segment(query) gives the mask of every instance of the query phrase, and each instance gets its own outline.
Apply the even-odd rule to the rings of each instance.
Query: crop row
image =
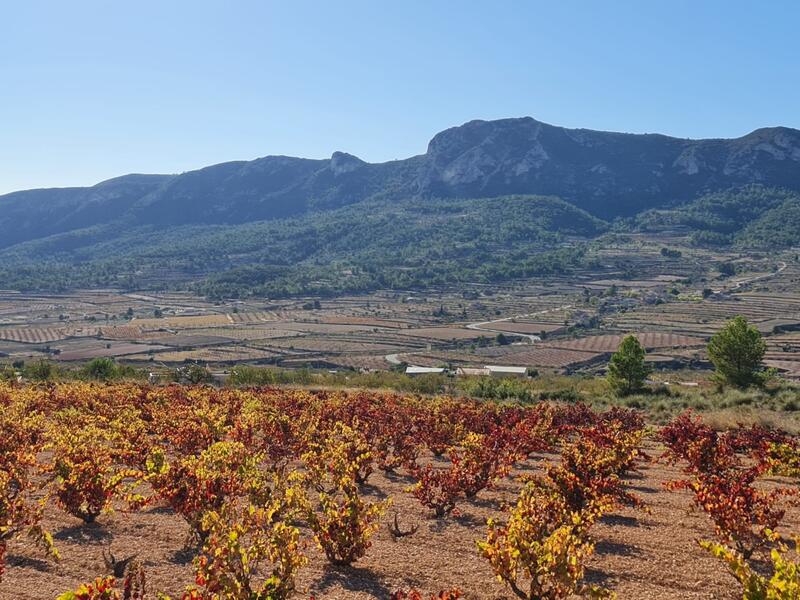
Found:
[[[594,548],[590,530],[600,517],[622,505],[645,507],[625,486],[625,476],[648,458],[640,449],[647,430],[639,414],[616,408],[600,414],[581,404],[500,405],[447,398],[426,398],[359,392],[194,387],[69,384],[0,387],[0,586],[8,540],[19,535],[30,535],[56,560],[59,552],[51,535],[42,528],[43,498],[88,524],[115,510],[134,511],[161,505],[185,521],[189,534],[186,544],[196,549],[195,581],[188,584],[183,599],[281,599],[295,594],[295,575],[307,562],[302,532],[306,530],[331,564],[349,565],[364,557],[393,499],[377,499],[365,490],[376,470],[412,478],[407,490],[434,519],[449,520],[466,500],[494,486],[530,455],[558,455],[536,475],[523,476],[520,496],[502,521],[490,521],[476,549],[503,583],[519,598],[566,598],[575,593],[602,596],[612,592],[584,584],[583,573]],[[761,493],[751,483],[764,472],[798,476],[797,446],[794,439],[758,427],[720,436],[686,415],[660,432],[672,460],[686,460],[691,479],[673,485],[693,489],[699,505],[710,514],[723,541],[736,542],[737,557],[764,548],[782,548],[774,534],[784,513],[774,504],[791,492]],[[63,599],[145,598],[145,568],[134,560],[121,565],[111,557],[108,574],[63,595]],[[387,527],[395,538],[415,535],[395,518]],[[414,590],[395,593],[395,598],[421,598]],[[458,598],[458,590],[439,593],[439,598]],[[705,502],[713,496],[730,502]]]
[[[788,559],[788,544],[779,531],[785,512],[786,500],[796,503],[799,490],[796,486],[765,489],[761,481],[764,475],[800,479],[800,446],[797,440],[782,433],[757,426],[738,428],[721,434],[686,412],[661,430],[660,436],[667,448],[664,458],[674,462],[683,462],[687,478],[667,483],[668,489],[691,491],[694,505],[705,513],[713,524],[718,541],[699,541],[701,546],[723,561],[742,587],[744,600],[770,599],[788,600],[800,597],[800,565]],[[764,562],[772,563],[771,576],[764,576]],[[800,538],[794,538],[795,549],[799,551]]]

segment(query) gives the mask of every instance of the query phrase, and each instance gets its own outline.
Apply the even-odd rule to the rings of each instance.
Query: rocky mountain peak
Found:
[[[367,164],[356,156],[343,152],[337,151],[332,154],[330,161],[330,168],[334,175],[340,175],[346,173],[352,172]]]

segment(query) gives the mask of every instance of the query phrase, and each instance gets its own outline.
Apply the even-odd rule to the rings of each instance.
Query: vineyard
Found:
[[[554,347],[588,352],[605,353],[612,353],[616,351],[624,336],[620,335],[602,335],[582,338],[577,340],[559,341],[549,344]],[[680,347],[696,347],[705,345],[705,340],[701,338],[655,332],[635,333],[643,347],[650,349]]]
[[[0,339],[26,343],[43,343],[56,341],[66,338],[68,335],[64,328],[8,328],[6,329],[0,329]]]
[[[635,411],[616,408],[600,414],[579,403],[543,403],[527,406],[361,392],[316,392],[273,388],[245,389],[67,383],[36,386],[3,385],[0,397],[0,598],[158,598],[159,592],[183,599],[350,598],[567,598],[576,595],[629,598],[741,598],[743,587],[764,593],[751,598],[798,598],[798,575],[791,534],[800,530],[797,483],[800,476],[800,440],[779,431],[753,425],[718,433],[687,412],[661,429],[651,428]]]

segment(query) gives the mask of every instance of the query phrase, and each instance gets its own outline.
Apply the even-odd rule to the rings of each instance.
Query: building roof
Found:
[[[487,375],[490,373],[488,369],[484,368],[459,367],[457,370],[457,374],[464,375],[472,375],[474,376]]]
[[[407,366],[405,373],[408,374],[440,374],[445,372],[444,368],[423,367],[419,366]]]
[[[522,366],[514,366],[492,365],[487,365],[483,368],[491,373],[503,373],[526,374],[527,372],[527,368]]]

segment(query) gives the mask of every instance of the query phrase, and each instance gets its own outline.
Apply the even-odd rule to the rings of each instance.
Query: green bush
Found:
[[[56,376],[57,371],[54,365],[48,361],[42,359],[37,361],[34,363],[26,366],[23,371],[23,378],[38,381],[47,381],[52,379]]]
[[[276,371],[273,369],[261,368],[248,365],[237,365],[230,370],[228,380],[228,384],[232,386],[254,386],[273,385],[277,382]]]
[[[87,378],[105,381],[117,378],[118,372],[117,365],[113,359],[106,357],[101,357],[94,359],[84,366],[83,373]]]
[[[522,380],[507,378],[478,377],[459,380],[458,390],[465,395],[480,398],[498,400],[504,400],[513,399],[527,403],[535,401],[539,398],[533,393],[528,382]]]

